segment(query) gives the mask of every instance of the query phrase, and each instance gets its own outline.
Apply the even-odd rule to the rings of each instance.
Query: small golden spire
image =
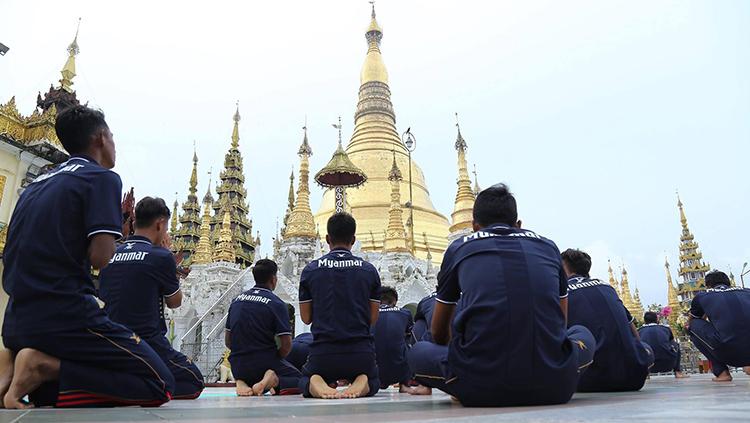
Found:
[[[288,194],[288,204],[283,221],[284,227],[284,231],[288,223],[290,214],[294,208],[295,201],[294,178],[293,166],[290,177],[290,182]],[[283,230],[282,233],[283,235]]]
[[[173,208],[171,218],[170,234],[173,236],[175,235],[177,231],[178,221],[178,206],[179,204],[177,198],[175,198],[175,200],[173,204]],[[177,197],[178,193],[176,191],[175,196],[176,197]]]
[[[195,195],[197,192],[197,186],[198,182],[197,175],[197,170],[198,158],[195,146],[195,140],[194,143],[194,149],[193,164],[189,186],[189,191],[190,195]]]
[[[203,206],[204,210],[200,226],[200,236],[193,257],[192,264],[206,264],[211,262],[213,254],[213,243],[211,239],[211,208],[213,201],[210,189],[210,181],[208,187],[208,188],[203,200]]]
[[[312,154],[312,150],[309,144],[307,134],[307,129],[304,125],[303,130],[304,134],[302,143],[298,151],[300,159],[299,180],[297,194],[293,209],[289,216],[288,224],[285,230],[285,237],[315,238],[316,234],[315,224],[310,205],[309,174],[309,158]]]
[[[688,229],[687,220],[684,210],[683,205],[680,198],[678,190],[676,193],[678,199],[678,203],[677,203],[680,213],[680,219],[683,229]]]
[[[621,288],[622,286],[621,299],[625,306],[632,314],[634,310],[634,303],[633,299],[632,294],[629,287],[628,273],[626,269],[624,263],[622,266],[622,275]]]
[[[403,222],[403,212],[400,201],[400,185],[403,178],[400,170],[397,165],[396,161],[395,150],[393,154],[392,166],[388,178],[391,182],[391,203],[389,211],[389,217],[384,248],[385,252],[408,252],[406,237],[406,233]]]
[[[231,149],[238,149],[239,145],[239,130],[238,126],[241,118],[239,111],[239,99],[236,104],[236,111],[233,117],[234,124],[233,129],[231,140],[232,140],[231,145]]]
[[[75,57],[79,52],[79,47],[77,41],[77,39],[80,27],[81,18],[79,18],[78,25],[74,39],[68,47],[67,49],[68,55],[66,62],[61,71],[62,78],[59,82],[61,83],[61,88],[68,92],[73,92],[73,79],[76,75]]]
[[[219,233],[218,245],[213,255],[213,261],[220,261],[234,263],[235,261],[235,249],[233,241],[231,226],[231,216],[229,207],[225,207],[221,227]]]
[[[371,2],[372,8],[371,19],[365,35],[368,45],[367,55],[361,71],[360,82],[362,84],[373,81],[381,82],[387,84],[388,82],[388,74],[381,55],[380,48],[380,43],[383,35],[382,30],[376,19],[374,2]]]
[[[473,219],[473,210],[475,195],[471,185],[466,158],[467,143],[462,136],[458,119],[458,115],[456,112],[456,118],[457,138],[455,144],[455,148],[457,151],[458,175],[457,184],[457,191],[454,204],[454,210],[452,214],[452,224],[449,232],[454,233],[466,230],[471,230]]]
[[[427,253],[426,257],[428,261],[432,261],[432,257],[428,241],[427,234],[426,232],[423,232],[423,236],[425,247],[426,247]]]
[[[613,270],[611,266],[611,262],[608,258],[608,266],[609,282],[610,284],[618,294],[619,297],[621,294],[621,290],[618,282],[615,278]]]
[[[475,198],[481,191],[481,189],[478,183],[478,177],[476,168],[476,164],[473,165],[474,183],[474,192]]]
[[[671,274],[670,267],[667,257],[665,257],[665,268],[667,280],[667,304],[672,310],[672,314],[668,317],[670,317],[670,322],[674,323],[678,315],[677,313],[681,308],[678,297],[677,289],[674,286]]]

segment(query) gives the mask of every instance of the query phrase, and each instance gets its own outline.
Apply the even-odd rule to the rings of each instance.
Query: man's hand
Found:
[[[171,238],[168,232],[164,237],[161,241],[159,245],[160,246],[166,249],[171,250]]]

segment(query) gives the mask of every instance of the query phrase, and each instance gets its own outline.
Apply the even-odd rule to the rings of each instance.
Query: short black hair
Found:
[[[254,277],[256,284],[261,285],[266,285],[270,283],[273,276],[277,275],[278,268],[277,264],[273,260],[267,259],[259,259],[255,264],[252,269],[252,273]]]
[[[160,218],[169,218],[171,214],[170,210],[163,199],[158,197],[149,197],[147,196],[138,201],[135,208],[135,227],[141,229],[149,227],[157,220]]]
[[[657,313],[656,313],[652,311],[649,311],[645,312],[643,317],[644,321],[644,323],[648,324],[651,323],[657,323],[658,319]]]
[[[592,264],[591,258],[589,254],[583,251],[576,249],[566,249],[561,255],[563,260],[569,269],[576,274],[587,277],[589,277],[589,275]]]
[[[88,107],[83,105],[78,105],[66,109],[62,111],[57,115],[55,123],[55,130],[58,138],[67,152],[70,154],[79,154],[87,151],[90,145],[93,136],[99,131],[104,128],[108,128],[103,112]]]
[[[327,222],[327,232],[331,243],[350,243],[353,241],[356,231],[356,221],[351,214],[344,212],[340,212],[332,215]]]
[[[381,303],[393,306],[395,306],[398,301],[398,294],[396,289],[392,287],[388,286],[381,286],[380,293]]]
[[[483,227],[498,223],[506,224],[511,226],[516,224],[518,220],[517,205],[514,197],[505,184],[499,183],[485,189],[479,193],[475,201],[473,209],[473,219],[475,223]]]
[[[716,270],[714,270],[706,274],[705,279],[705,283],[708,288],[712,288],[720,285],[724,285],[728,286],[730,285],[730,281],[727,275],[723,272]]]

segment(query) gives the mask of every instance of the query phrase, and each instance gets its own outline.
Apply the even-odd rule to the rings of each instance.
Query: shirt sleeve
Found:
[[[371,302],[375,302],[380,303],[381,301],[380,293],[381,285],[381,281],[379,275],[376,270],[373,269],[372,274],[373,275],[371,280],[369,298]]]
[[[438,283],[436,301],[441,303],[454,305],[458,302],[461,292],[456,270],[452,260],[453,256],[451,249],[449,248],[444,256],[444,259],[437,277],[438,279]]]
[[[414,324],[414,320],[411,314],[407,311],[406,310],[407,318],[407,322],[406,335],[409,336],[412,332]]]
[[[176,263],[170,254],[160,258],[157,274],[160,286],[159,287],[161,296],[170,297],[178,293],[180,286],[176,271]]]
[[[420,320],[426,320],[426,317],[424,311],[424,305],[425,301],[421,300],[418,304],[416,310],[413,320],[415,321]]]
[[[88,238],[99,233],[107,233],[113,235],[117,239],[121,239],[122,224],[123,222],[120,198],[122,190],[122,184],[119,176],[115,172],[108,171],[97,175],[91,182],[90,190],[88,194],[84,211],[84,218],[85,226]]]
[[[231,316],[232,306],[230,305],[226,320],[225,325],[225,330],[231,331],[231,324],[230,326],[231,320]]]
[[[289,316],[289,312],[286,303],[279,301],[274,304],[273,310],[275,315],[275,335],[277,336],[288,335],[292,334],[290,325]]]
[[[312,298],[310,286],[310,277],[311,273],[308,269],[304,269],[300,277],[299,293],[298,294],[300,304],[312,302]]]
[[[625,312],[627,319],[629,323],[633,323],[634,319],[633,317],[627,308],[623,305],[623,308]]]
[[[690,316],[697,319],[701,319],[705,316],[705,312],[700,302],[702,296],[700,294],[692,299],[690,308],[689,312]]]
[[[560,299],[566,298],[568,295],[568,279],[563,267],[561,257],[558,251],[557,256],[561,258],[558,260],[559,272],[559,295]]]

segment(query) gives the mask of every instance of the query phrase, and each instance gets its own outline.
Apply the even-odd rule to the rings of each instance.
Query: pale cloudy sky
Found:
[[[606,278],[606,260],[626,265],[646,304],[665,301],[666,289],[663,262],[666,253],[675,269],[680,230],[675,193],[678,187],[693,231],[711,265],[738,273],[743,262],[750,260],[747,217],[750,200],[747,165],[750,155],[750,1],[686,1],[473,1],[379,0],[376,8],[384,33],[382,49],[388,70],[400,132],[410,126],[419,140],[415,158],[424,170],[435,207],[449,216],[455,192],[454,112],[459,112],[471,163],[478,166],[481,186],[504,180],[516,192],[525,226],[555,240],[561,248],[584,247],[595,257],[594,273]],[[326,163],[334,148],[336,134],[330,125],[341,114],[346,137],[351,134],[369,14],[366,0],[310,1],[76,1],[0,0],[0,41],[12,48],[0,61],[0,102],[16,95],[22,114],[34,110],[36,94],[58,80],[79,15],[82,19],[76,83],[78,97],[104,110],[117,141],[117,168],[125,186],[135,186],[138,195],[160,195],[170,202],[185,199],[194,139],[200,159],[200,194],[205,193],[209,166],[218,172],[229,144],[235,101],[240,100],[241,138],[252,218],[264,241],[263,254],[269,252],[276,219],[285,213],[289,169],[298,163],[296,154],[307,115],[314,171]],[[322,191],[313,187],[313,210],[317,209]]]

